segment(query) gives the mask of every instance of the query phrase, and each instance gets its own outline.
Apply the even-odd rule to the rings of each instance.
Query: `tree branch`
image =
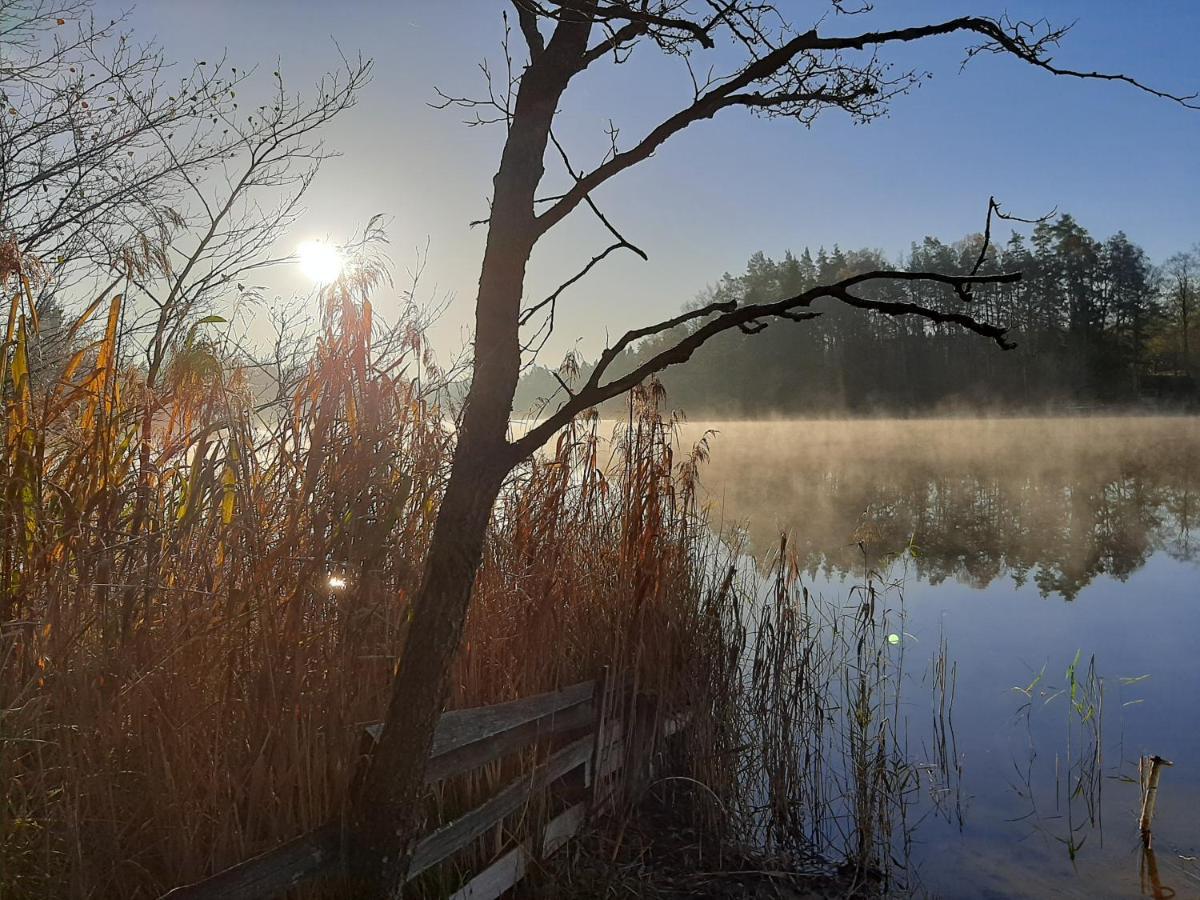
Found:
[[[538,27],[537,16],[537,5],[529,0],[512,0],[517,12],[519,26],[525,39],[532,62],[545,50],[545,40]]]
[[[583,20],[598,24],[617,21],[638,27],[638,33],[645,34],[655,30],[682,35],[708,49],[716,47],[710,33],[716,19],[703,24],[692,19],[651,11],[646,3],[638,4],[619,2],[603,4],[590,0],[551,0],[551,5],[559,10],[527,0],[526,5],[544,17],[563,20],[569,16],[576,20]]]
[[[739,306],[736,301],[716,302],[653,325],[629,331],[610,347],[605,349],[584,386],[553,414],[510,446],[515,462],[526,458],[580,412],[627,391],[652,375],[689,360],[696,350],[717,335],[735,328],[753,334],[766,328],[766,320],[777,317],[799,322],[818,314],[807,310],[817,299],[830,298],[852,307],[892,316],[912,315],[937,324],[952,324],[992,340],[1002,349],[1009,350],[1017,346],[1006,338],[1007,329],[980,321],[964,313],[942,311],[911,302],[872,300],[852,293],[852,288],[873,281],[915,281],[941,283],[958,289],[969,284],[1005,284],[1020,281],[1021,273],[957,276],[931,272],[909,272],[894,270],[880,270],[860,274],[777,301]],[[602,384],[601,379],[616,359],[635,342],[711,316],[715,316],[678,341],[627,373]]]
[[[578,180],[563,197],[536,217],[539,237],[572,212],[593,191],[614,176],[651,156],[664,142],[693,123],[713,116],[722,108],[738,105],[767,110],[788,109],[787,115],[797,116],[804,112],[814,113],[824,106],[840,106],[877,97],[880,102],[918,79],[914,74],[888,83],[881,68],[872,64],[858,71],[842,63],[831,66],[820,64],[819,54],[864,49],[963,32],[981,35],[985,43],[968,50],[968,59],[982,52],[1007,53],[1051,73],[1076,78],[1123,82],[1147,93],[1195,109],[1196,95],[1178,95],[1153,88],[1127,75],[1071,70],[1055,65],[1047,53],[1065,32],[1043,24],[1040,31],[1033,25],[979,17],[962,17],[938,23],[892,30],[866,32],[851,36],[821,36],[814,30],[799,34],[746,64],[739,72],[697,97],[694,102],[663,121],[630,150],[615,154]],[[795,70],[795,61],[807,55],[813,57],[807,70]],[[861,77],[857,84],[846,84],[845,77],[851,71]],[[876,113],[872,109],[849,110],[866,118]],[[808,88],[804,83],[811,76],[822,80]],[[756,84],[768,89],[739,94]],[[593,57],[585,55],[584,66]]]

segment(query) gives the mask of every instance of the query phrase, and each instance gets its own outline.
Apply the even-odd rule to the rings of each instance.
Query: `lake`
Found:
[[[1200,513],[1200,420],[1192,418],[1106,417],[688,423],[682,433],[686,445],[710,430],[711,461],[701,475],[715,526],[742,527],[754,557],[766,561],[785,529],[810,592],[837,601],[873,572],[900,583],[888,601],[906,616],[899,640],[906,653],[903,725],[912,762],[948,777],[929,777],[909,819],[908,884],[919,895],[954,897],[1200,897],[1200,549],[1194,524]],[[928,672],[944,636],[955,671],[948,727],[949,766],[939,765]],[[1155,753],[1174,762],[1162,777],[1151,857],[1140,848],[1138,758]]]

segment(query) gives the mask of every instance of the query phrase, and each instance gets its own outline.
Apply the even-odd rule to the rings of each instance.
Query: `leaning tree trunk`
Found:
[[[421,792],[425,764],[446,694],[448,672],[458,646],[480,559],[490,512],[505,473],[483,443],[465,441],[465,434],[456,452],[454,465],[432,538],[422,587],[414,602],[413,616],[396,671],[383,734],[375,749],[361,795],[356,799],[355,820],[349,849],[362,890],[373,896],[398,895],[422,816]]]
[[[519,318],[527,262],[539,232],[534,212],[534,193],[541,179],[551,123],[560,96],[586,49],[589,24],[561,22],[548,46],[529,64],[522,78],[497,175],[477,299],[473,376],[462,419],[447,488],[441,504],[406,639],[398,661],[383,731],[352,809],[349,854],[357,896],[394,897],[400,893],[421,820],[424,771],[468,609],[492,508],[504,479],[519,459],[507,439],[508,422],[520,368]]]

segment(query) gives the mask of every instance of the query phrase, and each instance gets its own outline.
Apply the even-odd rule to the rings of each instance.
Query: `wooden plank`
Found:
[[[611,775],[621,767],[624,754],[624,722],[620,719],[610,719],[603,731],[604,739],[598,743],[596,778],[603,779]]]
[[[522,844],[507,853],[483,870],[455,893],[451,895],[450,900],[496,900],[525,877],[530,860],[527,844]]]
[[[485,740],[526,723],[550,717],[573,706],[589,702],[593,693],[593,681],[587,681],[553,692],[545,693],[489,706],[449,711],[443,714],[436,729],[431,752],[431,759],[449,752],[465,744]]]
[[[197,883],[175,888],[164,895],[163,900],[257,900],[279,894],[333,868],[339,856],[340,830],[336,825],[326,825]]]
[[[468,844],[504,818],[521,807],[533,793],[547,786],[587,761],[593,750],[593,737],[589,735],[575,741],[552,755],[546,764],[514,781],[485,803],[453,822],[443,826],[418,842],[411,861],[409,875],[411,879]]]
[[[618,718],[608,719],[600,733],[602,736],[597,739],[594,751],[595,766],[592,801],[592,808],[595,813],[602,814],[611,811],[617,787],[617,780],[614,776],[621,770],[624,762],[624,722]]]
[[[431,758],[426,768],[425,781],[430,784],[485,765],[508,755],[530,744],[554,734],[590,728],[593,717],[590,699],[583,703],[533,719],[493,736],[461,745]]]
[[[570,807],[550,821],[547,825],[543,835],[542,853],[543,857],[548,857],[557,851],[572,837],[578,833],[586,816],[586,803],[580,802]]]
[[[625,743],[623,739],[617,739],[606,748],[597,776],[600,781],[618,773],[624,765]]]
[[[614,679],[608,665],[602,667],[600,677],[596,679],[595,696],[593,703],[595,715],[594,733],[595,741],[591,758],[588,767],[585,771],[585,785],[591,788],[591,799],[593,807],[597,807],[603,787],[597,774],[601,761],[601,754],[606,741],[607,721],[611,707],[611,698],[610,694]]]
[[[586,726],[591,723],[590,704],[594,691],[594,682],[587,681],[564,689],[485,707],[447,711],[439,720],[426,770],[426,782],[431,783],[491,762],[524,745],[545,736]],[[366,727],[367,733],[377,740],[382,728],[381,722]]]
[[[445,753],[465,743],[481,740],[534,719],[552,714],[591,699],[593,691],[593,681],[587,681],[556,691],[544,693],[488,706],[451,710],[443,713],[436,729],[431,751],[431,757]],[[377,740],[382,730],[382,722],[366,726],[366,731]]]
[[[528,840],[504,855],[480,872],[451,896],[450,900],[496,900],[522,880],[527,873],[531,860]],[[563,846],[572,837],[577,834],[585,818],[586,805],[581,802],[570,807],[550,821],[545,828],[542,844],[542,856],[548,857]]]

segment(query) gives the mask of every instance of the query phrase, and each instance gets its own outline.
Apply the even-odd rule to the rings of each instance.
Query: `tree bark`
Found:
[[[533,197],[544,172],[544,158],[556,105],[571,76],[579,70],[590,30],[590,22],[561,22],[548,46],[534,58],[523,74],[494,186],[492,208],[476,303],[475,346],[472,381],[466,402],[447,487],[438,513],[420,590],[414,600],[408,636],[398,662],[384,728],[351,811],[349,855],[356,896],[399,897],[421,821],[423,776],[437,722],[443,708],[450,670],[458,647],[482,553],[491,511],[504,479],[521,457],[507,440],[508,422],[520,368],[519,318],[527,263],[537,238]]]
[[[449,669],[461,635],[492,507],[506,470],[479,443],[463,441],[459,444],[451,477],[435,526],[422,588],[414,603],[409,635],[397,666],[383,733],[374,751],[362,793],[357,799],[349,852],[362,893],[372,896],[398,896],[422,821],[421,786],[434,730],[444,705]]]

